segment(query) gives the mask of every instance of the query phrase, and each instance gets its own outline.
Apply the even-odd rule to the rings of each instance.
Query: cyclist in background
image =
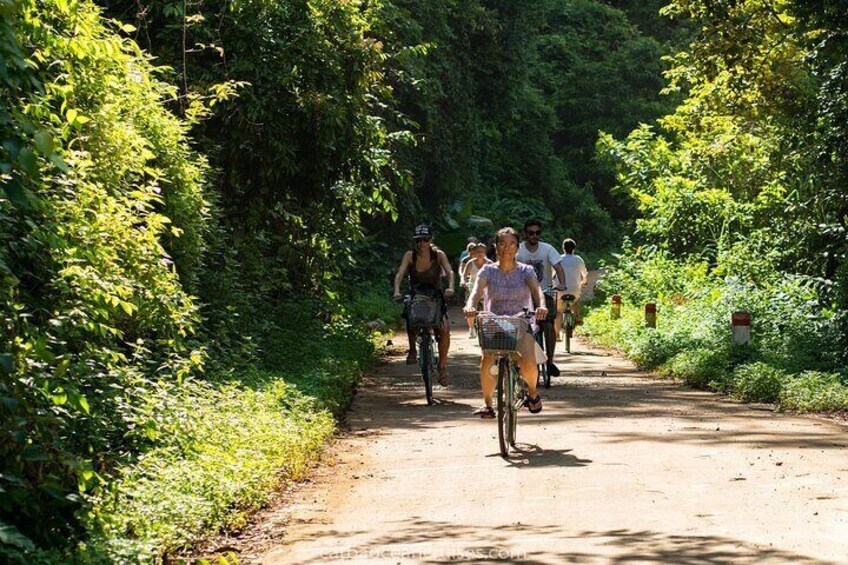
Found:
[[[412,294],[425,293],[442,300],[442,322],[439,328],[439,364],[438,368],[440,385],[447,386],[451,383],[446,364],[450,343],[450,330],[445,299],[453,296],[455,276],[446,254],[432,243],[433,231],[429,225],[423,224],[416,227],[414,233],[415,249],[405,252],[394,280],[394,300],[401,300],[400,286],[404,277],[409,276],[409,287]],[[406,324],[409,343],[409,352],[406,360],[406,364],[416,364],[417,358],[415,335],[409,323]],[[442,292],[442,275],[448,278],[448,288]]]
[[[483,243],[469,244],[469,247],[474,247],[469,258],[462,266],[460,272],[460,279],[466,290],[466,300],[470,295],[476,281],[479,271],[484,265],[493,263],[486,256],[487,246]],[[469,338],[472,339],[476,337],[476,332],[473,318],[467,317],[469,328]]]
[[[563,253],[561,257],[562,270],[564,271],[564,278],[558,278],[559,281],[565,281],[565,287],[568,289],[566,293],[574,296],[574,309],[575,319],[577,324],[582,324],[581,310],[579,300],[582,289],[588,285],[588,272],[584,262],[580,256],[575,254],[576,244],[573,239],[567,238],[562,243],[562,247]],[[559,335],[563,320],[563,316],[557,316],[556,321],[556,335]],[[560,300],[558,307],[558,312],[564,312],[564,301]]]
[[[525,222],[524,229],[525,241],[521,243],[516,259],[520,262],[530,265],[534,268],[538,281],[543,289],[552,288],[552,270],[556,271],[558,281],[564,281],[565,277],[561,265],[561,256],[552,245],[541,241],[542,228],[541,221],[537,219],[532,219]],[[547,371],[550,376],[560,376],[560,370],[553,362],[556,342],[552,324],[545,324],[544,328],[547,335],[546,343],[549,348],[548,354]],[[565,286],[561,284],[556,290],[565,290]]]
[[[465,316],[476,317],[478,301],[484,297],[484,309],[497,315],[518,315],[523,313],[524,309],[536,306],[536,320],[544,320],[547,315],[544,298],[534,268],[516,261],[519,240],[517,231],[510,227],[505,227],[498,231],[495,239],[498,259],[497,263],[484,265],[478,273],[477,280],[464,308]],[[539,413],[542,409],[542,401],[536,390],[538,375],[538,362],[545,362],[537,357],[537,353],[544,356],[530,332],[523,335],[517,350],[520,356],[517,361],[523,378],[527,383],[529,391],[527,405],[531,413]],[[495,354],[483,353],[480,366],[480,376],[484,405],[473,413],[483,418],[496,418],[492,405],[495,381],[490,372]]]
[[[478,241],[476,237],[470,235],[467,239],[467,244],[465,249],[461,253],[458,259],[458,271],[460,270],[462,265],[472,256],[472,251],[474,247]]]

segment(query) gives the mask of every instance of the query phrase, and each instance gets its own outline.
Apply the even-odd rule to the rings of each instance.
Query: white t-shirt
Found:
[[[529,265],[533,267],[535,271],[540,284],[543,290],[552,286],[552,272],[553,266],[561,262],[561,257],[554,247],[548,243],[540,242],[539,243],[535,252],[530,252],[526,246],[526,242],[522,242],[516,256],[516,260]]]
[[[581,284],[584,279],[588,277],[588,273],[584,262],[582,258],[575,254],[563,254],[561,257],[561,264],[565,274],[566,294],[572,294],[576,297],[580,296],[582,288]]]

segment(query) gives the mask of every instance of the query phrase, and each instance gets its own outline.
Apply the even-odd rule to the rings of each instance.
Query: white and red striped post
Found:
[[[645,306],[645,322],[646,326],[652,328],[656,328],[656,303],[647,303]]]
[[[750,344],[750,332],[751,316],[749,312],[741,311],[732,312],[731,318],[732,332],[732,339],[734,344]]]
[[[611,319],[619,319],[621,311],[621,305],[622,301],[620,295],[614,293],[611,298]]]

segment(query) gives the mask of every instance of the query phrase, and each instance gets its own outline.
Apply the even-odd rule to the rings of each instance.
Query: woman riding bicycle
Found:
[[[547,315],[543,294],[533,267],[517,262],[515,258],[518,250],[519,241],[518,234],[513,228],[505,227],[498,231],[496,237],[497,262],[483,266],[478,273],[476,283],[464,308],[465,315],[470,317],[477,316],[476,304],[484,297],[484,309],[497,315],[519,315],[536,304],[535,318],[543,321]],[[537,345],[531,333],[526,333],[522,337],[517,349],[520,356],[517,360],[523,378],[527,384],[529,392],[527,403],[530,412],[535,414],[542,410],[542,401],[536,390],[538,375]],[[473,412],[483,418],[495,418],[495,413],[492,404],[495,381],[490,372],[493,362],[494,354],[484,352],[481,360],[480,375],[484,406]]]
[[[444,292],[444,298],[450,298],[454,293],[454,274],[446,255],[432,243],[433,235],[432,228],[427,225],[420,225],[415,228],[413,237],[415,244],[414,250],[405,253],[394,280],[394,300],[401,300],[400,286],[404,277],[408,275],[410,292],[432,293],[437,298],[442,298],[443,313],[439,329],[439,379],[441,386],[448,386],[451,381],[446,369],[446,364],[450,343],[450,329],[442,292],[442,276],[446,276],[449,281],[448,287]],[[417,360],[415,333],[408,323],[407,330],[409,342],[409,352],[406,360],[407,364],[415,364]]]

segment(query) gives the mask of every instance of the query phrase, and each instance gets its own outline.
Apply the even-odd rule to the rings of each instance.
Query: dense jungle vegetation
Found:
[[[848,10],[840,0],[671,0],[228,0],[173,1],[0,0],[0,310],[0,560],[16,563],[160,563],[221,528],[239,526],[279,482],[299,477],[333,429],[398,309],[388,302],[387,272],[395,268],[415,223],[433,223],[439,244],[455,256],[467,237],[538,216],[553,244],[569,235],[594,259],[605,254],[609,275],[600,291],[625,297],[624,318],[614,323],[602,307],[589,314],[586,326],[593,338],[626,351],[642,364],[703,386],[797,410],[844,410],[847,406],[848,272],[845,226],[848,213]],[[740,349],[727,343],[729,312],[752,311],[754,342]],[[660,304],[659,330],[643,329],[639,310],[646,300]]]

